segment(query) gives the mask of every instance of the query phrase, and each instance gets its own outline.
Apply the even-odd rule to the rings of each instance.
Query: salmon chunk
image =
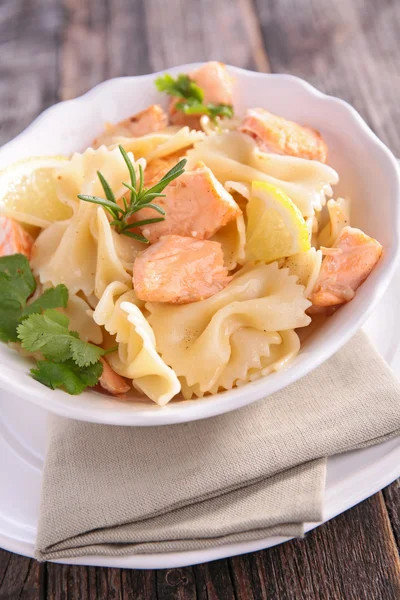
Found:
[[[189,74],[190,79],[194,81],[204,92],[204,103],[225,104],[232,104],[233,90],[233,79],[222,62],[210,61]],[[169,111],[171,122],[178,125],[187,125],[192,128],[200,128],[200,117],[195,115],[187,115],[175,108],[175,104],[183,100],[179,98],[172,98]]]
[[[33,239],[30,234],[26,232],[20,224],[11,218],[0,216],[0,257],[19,253],[24,254],[29,260],[33,243]]]
[[[358,229],[347,226],[342,231],[333,247],[341,251],[331,255],[326,255],[323,259],[319,276],[310,299],[315,307],[328,307],[342,304],[353,299],[357,289],[367,278],[378,261],[382,253],[382,248],[381,244]]]
[[[124,378],[119,375],[112,369],[108,363],[104,358],[99,358],[103,366],[103,371],[100,377],[99,382],[101,387],[108,392],[114,395],[118,395],[126,393],[130,390],[130,386]]]
[[[194,171],[185,171],[180,177],[169,184],[164,191],[166,197],[156,198],[156,203],[165,210],[166,214],[165,220],[158,223],[151,224],[140,227],[141,232],[151,243],[155,243],[163,236],[172,234],[187,237],[193,237],[199,239],[208,239],[220,228],[235,218],[242,212],[230,194],[215,177],[209,168],[200,163]],[[152,209],[144,208],[133,216],[133,222],[158,216]]]
[[[151,187],[160,181],[160,179],[182,159],[184,152],[180,151],[166,156],[153,159],[147,164],[144,173],[144,184],[147,188]]]
[[[105,132],[93,140],[92,145],[95,149],[102,145],[110,145],[115,137],[137,137],[146,135],[164,129],[168,124],[168,117],[162,108],[158,105],[152,105],[144,110],[130,117],[115,124],[107,123],[105,127]]]
[[[175,235],[161,237],[159,242],[151,246],[136,259],[133,266],[133,277],[134,289],[139,299],[154,302],[166,302],[180,304],[195,302],[212,296],[224,288],[232,278],[228,276],[228,272],[223,263],[223,254],[221,245],[217,242],[197,240],[189,237],[183,237]]]
[[[287,155],[318,161],[326,163],[328,150],[326,145],[319,132],[306,126],[302,126],[296,123],[275,115],[264,109],[260,108],[256,108],[248,110],[239,128],[240,131],[251,136],[255,139],[262,149],[278,154]]]

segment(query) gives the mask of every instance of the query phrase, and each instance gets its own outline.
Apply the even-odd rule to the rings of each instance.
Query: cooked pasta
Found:
[[[165,404],[180,391],[180,384],[174,371],[168,367],[157,353],[155,346],[156,342],[153,331],[140,309],[136,304],[135,292],[131,291],[122,283],[112,283],[108,287],[96,308],[93,317],[96,323],[103,326],[109,334],[113,335],[118,345],[118,350],[109,355],[108,361],[115,372],[122,376],[132,380],[133,386],[145,393],[150,399],[161,405]]]
[[[39,363],[32,374],[44,384],[74,393],[98,383],[105,392],[133,399],[138,392],[158,405],[216,394],[241,386],[289,366],[299,352],[314,315],[329,315],[352,299],[379,259],[383,249],[377,241],[350,225],[350,199],[336,198],[334,188],[340,177],[327,163],[328,147],[319,132],[269,113],[265,108],[250,108],[242,115],[234,113],[231,77],[222,64],[212,63],[201,68],[205,89],[198,90],[189,73],[178,80],[164,74],[155,81],[159,90],[168,92],[170,99],[167,111],[157,104],[107,127],[83,153],[26,162],[29,175],[19,189],[17,180],[10,196],[0,201],[0,263],[14,253],[21,264],[13,276],[25,276],[26,299],[21,297],[21,314],[14,329],[1,330],[6,319],[0,320],[0,337]],[[53,357],[30,348],[33,328],[41,322],[46,336],[62,336],[63,342]],[[0,310],[16,310],[13,296],[0,301]],[[51,379],[51,372],[69,373],[67,380]],[[19,182],[24,166],[19,163],[14,175]],[[206,76],[217,69],[221,77]],[[29,329],[31,338],[24,339],[24,331]],[[2,268],[9,274],[11,263]]]
[[[260,365],[261,356],[269,356],[271,344],[281,344],[280,332],[308,325],[311,319],[304,313],[311,303],[303,297],[304,288],[296,283],[296,277],[290,276],[287,269],[278,269],[276,263],[243,268],[237,273],[224,290],[203,301],[176,307],[160,303],[147,303],[146,307],[150,313],[148,320],[157,338],[157,348],[163,358],[189,386],[198,385],[201,393],[213,390],[215,386],[230,390],[238,379],[246,381],[248,371]],[[240,344],[235,346],[240,355],[240,368],[230,369],[230,360],[234,361],[237,367],[238,359],[231,345],[231,338],[239,331]]]

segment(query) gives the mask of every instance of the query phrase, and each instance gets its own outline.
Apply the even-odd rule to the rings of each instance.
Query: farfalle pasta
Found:
[[[296,283],[296,277],[289,275],[289,270],[279,269],[275,262],[270,265],[260,265],[239,271],[225,289],[207,300],[178,307],[148,303],[146,307],[150,314],[148,320],[157,338],[157,348],[163,358],[189,386],[197,385],[201,393],[212,391],[216,386],[230,389],[238,379],[246,380],[248,372],[257,366],[262,356],[269,356],[270,346],[281,342],[279,332],[309,325],[310,318],[304,313],[311,303],[303,296],[304,288]],[[229,367],[230,360],[237,360],[232,352],[231,339],[237,331],[241,331],[241,367],[232,371]],[[223,376],[226,369],[231,377]]]
[[[255,142],[244,134],[237,132],[231,132],[216,136],[211,136],[195,144],[194,148],[188,152],[189,165],[195,165],[199,160],[209,166],[217,178],[224,184],[229,181],[248,183],[255,181],[265,181],[271,183],[284,191],[298,207],[304,217],[312,216],[315,210],[321,210],[325,204],[326,198],[332,195],[332,185],[338,184],[338,174],[330,167],[318,162],[297,157],[268,154],[259,150]]]
[[[164,405],[180,391],[180,383],[174,371],[167,366],[157,352],[155,347],[156,341],[152,329],[138,306],[134,303],[135,299],[134,292],[130,292],[124,284],[113,283],[105,290],[104,295],[97,306],[93,316],[96,323],[103,326],[109,334],[115,337],[118,347],[117,351],[109,355],[108,361],[112,368],[120,375],[132,380],[134,386],[145,394],[157,404]]]
[[[329,164],[329,148],[320,132],[275,115],[263,107],[251,107],[235,115],[232,79],[223,64],[214,62],[176,78],[164,73],[155,82],[160,94],[166,93],[166,109],[156,103],[115,123],[99,124],[92,147],[68,157],[40,158],[13,166],[15,181],[0,207],[0,272],[5,289],[0,296],[0,338],[38,362],[31,374],[43,384],[75,394],[98,384],[103,391],[125,401],[134,398],[138,391],[158,406],[224,392],[288,367],[306,343],[311,320],[314,326],[354,298],[357,290],[379,261],[383,246],[360,230],[350,226],[350,200],[334,194],[340,176]],[[39,346],[53,352],[38,353]]]

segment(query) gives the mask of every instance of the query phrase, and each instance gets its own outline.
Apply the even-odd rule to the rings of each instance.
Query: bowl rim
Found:
[[[400,210],[398,207],[394,226],[396,235],[391,248],[386,254],[386,263],[381,267],[379,277],[369,295],[367,306],[355,315],[348,330],[339,337],[327,344],[320,346],[312,364],[306,360],[299,364],[293,363],[288,369],[258,380],[249,384],[203,398],[187,401],[173,402],[162,408],[152,404],[145,404],[139,409],[127,410],[126,403],[117,403],[113,412],[100,405],[96,408],[60,400],[58,394],[52,391],[52,402],[48,400],[46,393],[13,377],[14,370],[2,367],[0,371],[0,388],[13,391],[17,395],[61,416],[89,422],[117,425],[136,426],[157,426],[188,422],[212,417],[241,408],[254,402],[261,400],[293,383],[311,372],[332,356],[354,335],[367,319],[382,297],[393,277],[400,254]],[[301,78],[290,74],[279,74],[261,73],[227,65],[228,70],[234,75],[238,74],[242,78],[275,79],[301,88],[309,95],[325,104],[335,105],[349,116],[360,134],[379,151],[384,159],[396,191],[397,205],[400,206],[400,170],[396,159],[392,153],[370,128],[358,112],[346,101],[322,92]],[[85,93],[73,99],[59,102],[45,110],[25,129],[1,148],[1,155],[11,147],[18,146],[27,134],[37,130],[51,114],[56,112],[63,106],[92,101],[99,93],[121,81],[148,81],[163,73],[187,72],[205,63],[199,62],[174,67],[145,75],[119,77],[104,81]],[[281,372],[285,372],[285,382],[278,376]],[[263,388],[268,380],[268,391]],[[88,391],[92,395],[97,393],[93,391]]]

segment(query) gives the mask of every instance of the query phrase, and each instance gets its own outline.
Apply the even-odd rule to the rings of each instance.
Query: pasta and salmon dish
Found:
[[[351,222],[351,198],[334,194],[340,175],[328,164],[329,149],[321,134],[306,123],[296,123],[260,107],[250,107],[242,114],[234,112],[235,81],[222,63],[210,62],[185,75],[162,74],[154,81],[160,101],[117,123],[99,123],[99,133],[87,149],[78,148],[71,156],[31,157],[0,171],[0,340],[29,360],[31,377],[48,387],[76,395],[91,387],[124,402],[140,396],[163,407],[169,402],[200,398],[241,386],[289,366],[299,352],[311,324],[328,317],[353,298],[382,256],[383,246]]]

